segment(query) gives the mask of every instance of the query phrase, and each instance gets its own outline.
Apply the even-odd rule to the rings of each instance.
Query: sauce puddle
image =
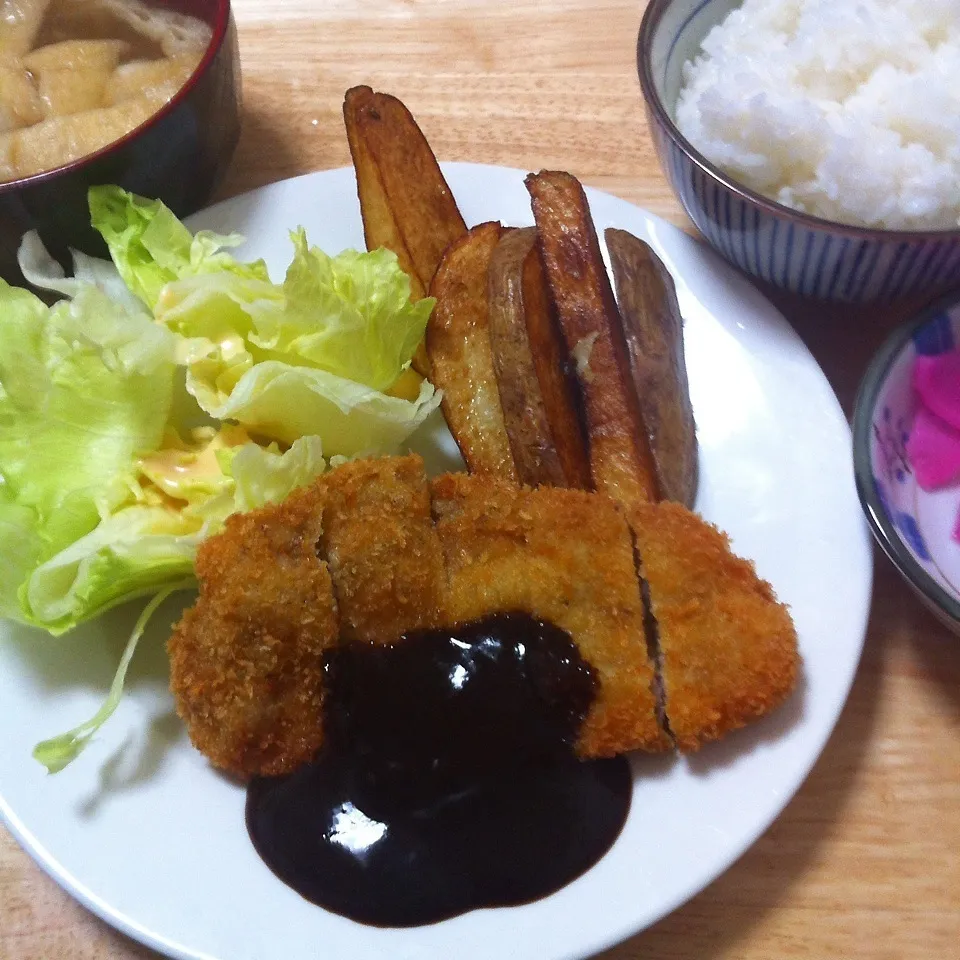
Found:
[[[317,905],[367,925],[400,927],[428,924],[481,907],[517,905],[551,894],[593,867],[617,839],[629,811],[632,781],[626,758],[580,762],[571,750],[596,691],[597,679],[566,632],[522,614],[507,614],[452,629],[414,632],[392,645],[345,644],[328,654],[326,665],[325,744],[314,761],[289,776],[255,779],[248,788],[247,827],[258,854],[279,878]]]

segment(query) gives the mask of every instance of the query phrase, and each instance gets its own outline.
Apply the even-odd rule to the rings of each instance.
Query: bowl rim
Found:
[[[215,0],[216,6],[212,27],[212,34],[204,53],[193,72],[170,99],[144,121],[119,138],[90,153],[68,163],[21,178],[0,183],[0,199],[7,195],[43,184],[67,174],[74,173],[121,149],[175,110],[184,101],[207,71],[220,50],[226,37],[232,12],[230,0]]]
[[[881,390],[893,363],[912,339],[915,333],[937,316],[960,305],[960,292],[954,291],[930,303],[911,319],[896,329],[881,346],[870,362],[859,386],[854,405],[852,428],[852,439],[855,483],[862,508],[875,539],[889,559],[919,595],[929,604],[948,617],[956,624],[960,624],[960,599],[943,588],[920,564],[908,550],[884,508],[876,489],[870,455],[870,442],[873,425],[873,416]]]
[[[637,67],[640,85],[646,102],[663,130],[701,171],[743,200],[760,208],[770,216],[792,221],[808,229],[881,241],[901,242],[960,239],[960,228],[937,230],[892,230],[840,223],[795,210],[757,192],[730,177],[708,159],[681,133],[656,89],[651,70],[651,51],[653,35],[665,12],[675,0],[650,0],[644,12],[638,34],[636,50]],[[687,22],[713,0],[701,0],[685,22]]]

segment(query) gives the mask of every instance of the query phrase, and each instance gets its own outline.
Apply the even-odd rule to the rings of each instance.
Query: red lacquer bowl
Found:
[[[212,26],[212,39],[199,65],[175,97],[141,126],[95,153],[52,170],[0,185],[0,276],[12,283],[24,283],[15,259],[23,233],[36,228],[52,254],[69,266],[68,250],[72,247],[97,256],[106,256],[106,247],[90,225],[86,191],[93,185],[116,184],[141,195],[161,199],[181,218],[203,207],[224,174],[236,147],[240,125],[241,84],[237,35],[228,0],[168,0],[162,5],[200,18]]]

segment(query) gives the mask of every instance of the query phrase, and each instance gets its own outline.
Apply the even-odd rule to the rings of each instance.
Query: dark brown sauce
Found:
[[[593,867],[618,837],[630,806],[631,776],[625,759],[579,762],[571,749],[595,694],[597,679],[566,632],[521,614],[500,615],[451,630],[415,632],[392,646],[345,645],[329,654],[326,665],[325,745],[314,762],[287,777],[255,779],[248,791],[247,826],[258,853],[277,876],[311,902],[363,923],[381,926],[419,926],[479,908],[520,904],[551,894]]]

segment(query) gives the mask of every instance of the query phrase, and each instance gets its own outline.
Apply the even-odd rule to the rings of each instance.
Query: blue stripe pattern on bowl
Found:
[[[810,298],[852,302],[889,301],[921,293],[932,296],[960,284],[960,230],[923,233],[884,231],[830,224],[794,212],[735,186],[692,148],[675,127],[670,115],[681,85],[683,63],[696,55],[705,34],[739,3],[735,0],[651,0],[638,41],[638,63],[650,127],[661,164],[685,211],[710,245],[744,272],[776,286]]]

